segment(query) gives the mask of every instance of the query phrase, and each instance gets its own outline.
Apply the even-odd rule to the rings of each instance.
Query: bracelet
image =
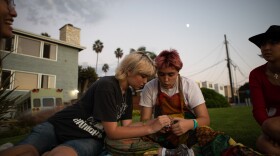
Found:
[[[198,123],[196,119],[193,119],[194,124],[194,128],[192,129],[196,129],[198,127]]]

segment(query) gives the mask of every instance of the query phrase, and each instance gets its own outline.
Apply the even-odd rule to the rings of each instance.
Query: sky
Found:
[[[229,56],[232,61],[231,69],[234,85],[238,87],[249,81],[248,80],[250,71],[266,62],[266,61],[259,57],[260,49],[247,40],[250,37],[265,32],[272,25],[280,25],[280,0],[78,0],[15,0],[18,16],[15,20],[14,25],[15,28],[38,34],[46,31],[53,39],[59,39],[59,29],[66,24],[71,24],[81,29],[81,43],[86,49],[79,53],[79,65],[95,67],[97,55],[92,49],[94,42],[99,39],[103,42],[104,47],[98,58],[97,74],[104,77],[105,73],[101,69],[106,62],[109,66],[109,70],[106,75],[113,75],[118,64],[118,60],[115,56],[114,52],[118,47],[123,50],[124,55],[128,55],[131,48],[136,49],[142,46],[158,55],[163,50],[173,49],[177,50],[183,62],[183,67],[180,74],[196,81],[207,81],[224,85],[229,85],[229,77],[226,59],[225,35],[228,42],[228,48]]]

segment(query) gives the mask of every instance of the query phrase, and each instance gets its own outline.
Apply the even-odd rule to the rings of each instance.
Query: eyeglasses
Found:
[[[137,54],[141,54],[141,56],[138,62],[140,62],[143,58],[144,57],[145,57],[149,60],[152,65],[154,65],[155,64],[153,60],[144,52],[136,52]]]
[[[9,11],[11,11],[15,10],[15,5],[16,7],[14,0],[5,0],[8,6]]]

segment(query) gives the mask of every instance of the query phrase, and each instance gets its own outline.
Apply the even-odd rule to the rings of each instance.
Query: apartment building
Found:
[[[60,33],[60,40],[36,34],[22,30],[16,29],[13,30],[14,34],[13,38],[4,41],[4,44],[0,48],[2,52],[1,55],[5,55],[10,54],[3,60],[2,64],[3,70],[1,76],[1,80],[7,79],[11,74],[10,83],[10,89],[16,88],[15,95],[22,95],[35,88],[55,88],[63,90],[63,102],[69,102],[72,100],[77,98],[78,76],[78,53],[86,48],[80,45],[80,29],[75,27],[71,24],[67,24],[59,29]]]

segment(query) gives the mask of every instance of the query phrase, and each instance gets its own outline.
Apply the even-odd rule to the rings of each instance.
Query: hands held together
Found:
[[[178,136],[183,134],[187,132],[189,130],[193,128],[193,122],[194,121],[181,118],[173,118],[167,115],[162,115],[155,119],[150,122],[149,124],[153,130],[154,133],[158,131],[165,133],[171,131]]]

